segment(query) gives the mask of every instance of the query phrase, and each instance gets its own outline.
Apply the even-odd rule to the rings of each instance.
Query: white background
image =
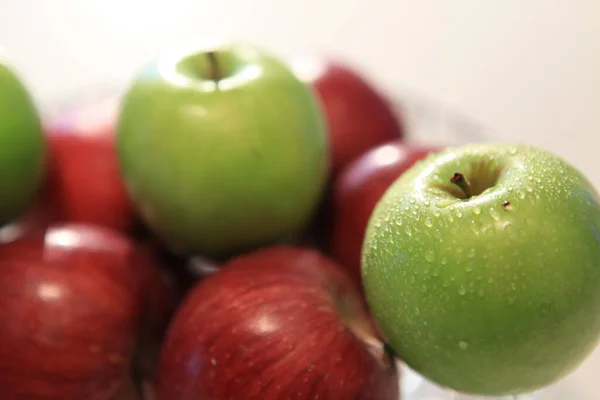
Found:
[[[600,1],[596,0],[452,0],[173,0],[169,1],[83,0],[0,0],[0,43],[19,68],[40,102],[48,103],[77,89],[115,80],[127,80],[143,63],[163,49],[182,40],[223,36],[254,41],[284,55],[306,52],[340,55],[359,63],[388,88],[405,87],[436,99],[472,116],[502,134],[498,139],[528,142],[557,152],[580,168],[600,188],[600,174],[598,150],[600,131]],[[588,383],[587,389],[579,384],[580,391],[556,395],[556,399],[591,400],[600,398],[592,389],[598,376],[591,359],[586,368],[558,386],[566,387],[579,380]]]

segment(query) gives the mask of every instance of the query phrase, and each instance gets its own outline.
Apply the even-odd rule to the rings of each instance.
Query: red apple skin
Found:
[[[405,129],[398,109],[393,104],[365,74],[350,65],[338,60],[303,57],[299,57],[291,61],[292,68],[302,81],[312,86],[320,100],[326,119],[330,136],[331,160],[331,167],[333,176],[345,166],[368,150],[380,144],[403,137]]]
[[[25,236],[0,246],[0,316],[2,323],[0,330],[0,386],[3,398],[37,400],[87,399],[92,400],[122,400],[139,399],[130,371],[139,366],[134,358],[140,344],[140,332],[149,332],[158,335],[168,322],[174,303],[171,288],[160,274],[160,268],[123,235],[108,229],[84,225],[70,224],[51,226],[46,233]]]
[[[312,399],[330,400],[353,399],[397,400],[399,391],[395,364],[373,332],[359,293],[341,268],[317,251],[292,246],[274,246],[260,249],[232,260],[193,288],[174,317],[163,346],[159,367],[157,391],[159,400],[218,400],[241,399],[249,400]]]
[[[370,216],[377,203],[391,184],[416,162],[424,158],[429,154],[441,150],[441,147],[412,145],[405,143],[401,140],[396,140],[379,146],[366,153],[346,167],[332,184],[332,193],[331,202],[332,218],[328,253],[338,262],[347,268],[356,282],[361,283],[361,253],[364,235]]]
[[[100,100],[57,114],[45,122],[45,130],[50,154],[46,189],[42,200],[51,203],[55,214],[53,220],[58,221],[78,222],[99,225],[126,232],[132,228],[135,220],[134,209],[126,192],[119,168],[114,140],[116,117],[118,110],[119,96],[110,96]]]

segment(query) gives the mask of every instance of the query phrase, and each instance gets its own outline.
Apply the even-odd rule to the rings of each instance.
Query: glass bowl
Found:
[[[499,140],[499,136],[492,130],[470,117],[426,97],[405,89],[397,89],[387,94],[392,102],[397,108],[407,128],[407,139],[417,143],[447,146],[479,142],[487,142]],[[533,400],[555,400],[575,397],[569,396],[569,391],[562,388],[554,393],[553,387],[546,388],[542,392],[512,397],[496,398],[477,397],[459,394],[449,391],[430,382],[398,360],[398,366],[400,373],[400,400]],[[48,117],[79,106],[105,99],[117,99],[127,86],[113,82],[99,85],[77,89],[59,99],[41,104],[44,116]],[[576,400],[589,400],[579,398]]]

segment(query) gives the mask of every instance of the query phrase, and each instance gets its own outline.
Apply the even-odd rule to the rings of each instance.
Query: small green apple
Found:
[[[121,167],[129,192],[147,225],[176,252],[219,256],[266,243],[295,232],[306,224],[316,206],[327,179],[329,162],[325,123],[315,95],[279,59],[256,47],[242,43],[225,43],[211,48],[200,47],[165,55],[146,67],[126,93],[117,123],[117,144]]]
[[[546,151],[524,145],[482,144],[451,148],[429,157],[409,170],[392,185],[377,205],[370,219],[363,248],[362,271],[367,301],[382,332],[395,352],[411,367],[436,383],[460,392],[496,396],[527,392],[549,385],[577,367],[596,346],[600,333],[600,205],[597,193],[583,175],[560,158]]]
[[[45,142],[40,117],[35,104],[20,78],[7,64],[0,60],[0,227],[19,216],[33,201],[36,193],[43,179],[45,163]]]

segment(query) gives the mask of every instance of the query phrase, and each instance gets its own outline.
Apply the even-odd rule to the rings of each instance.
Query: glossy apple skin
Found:
[[[317,205],[328,176],[328,147],[324,121],[315,96],[282,62],[260,49],[243,43],[225,43],[213,48],[199,48],[180,54],[167,54],[145,68],[136,78],[124,97],[118,124],[117,140],[120,163],[129,192],[148,227],[175,252],[181,254],[200,254],[211,257],[229,255],[271,242],[304,228]],[[223,78],[217,83],[210,78],[208,50],[216,52]]]
[[[329,234],[328,253],[337,261],[348,269],[356,281],[360,283],[361,279],[361,252],[365,233],[370,216],[377,203],[392,183],[417,162],[433,152],[440,151],[440,147],[408,144],[401,140],[396,140],[379,146],[367,152],[344,168],[332,183],[332,228]]]
[[[386,142],[398,139],[404,136],[404,128],[399,109],[385,95],[367,75],[350,64],[342,61],[324,58],[297,57],[291,60],[292,67],[299,78],[314,89],[326,116],[330,145],[332,153],[332,174],[337,174],[345,166],[370,149]]]
[[[138,361],[134,359],[139,346],[142,331],[158,337],[170,318],[173,306],[173,294],[169,285],[160,274],[159,267],[124,236],[107,229],[83,225],[54,225],[45,234],[26,236],[0,246],[0,316],[2,323],[0,330],[0,387],[5,398],[40,400],[86,399],[95,400],[115,399],[122,400],[139,399],[130,373]]]
[[[398,381],[394,364],[373,332],[359,294],[341,268],[319,252],[285,245],[261,249],[234,259],[193,288],[174,317],[163,347],[159,369],[158,398],[162,400],[223,400],[227,399],[266,400],[286,399],[311,400],[365,399],[398,400]]]
[[[363,279],[367,301],[381,331],[397,354],[409,365],[438,384],[461,392],[500,397],[521,392],[531,392],[555,382],[577,367],[597,345],[600,331],[600,201],[594,188],[580,172],[556,155],[534,147],[504,143],[453,147],[431,156],[406,172],[390,188],[377,205],[368,225],[363,253]],[[449,179],[458,171],[471,181],[473,196],[467,198]]]
[[[46,157],[46,148],[39,114],[33,100],[17,74],[0,59],[0,227],[20,216],[32,203],[43,180]]]
[[[53,214],[51,219],[55,221],[75,222],[92,224],[128,232],[132,227],[135,219],[133,206],[126,192],[117,159],[115,144],[115,125],[120,97],[116,95],[109,95],[94,101],[72,107],[55,114],[44,123],[50,155],[47,182],[41,201],[49,204]]]

